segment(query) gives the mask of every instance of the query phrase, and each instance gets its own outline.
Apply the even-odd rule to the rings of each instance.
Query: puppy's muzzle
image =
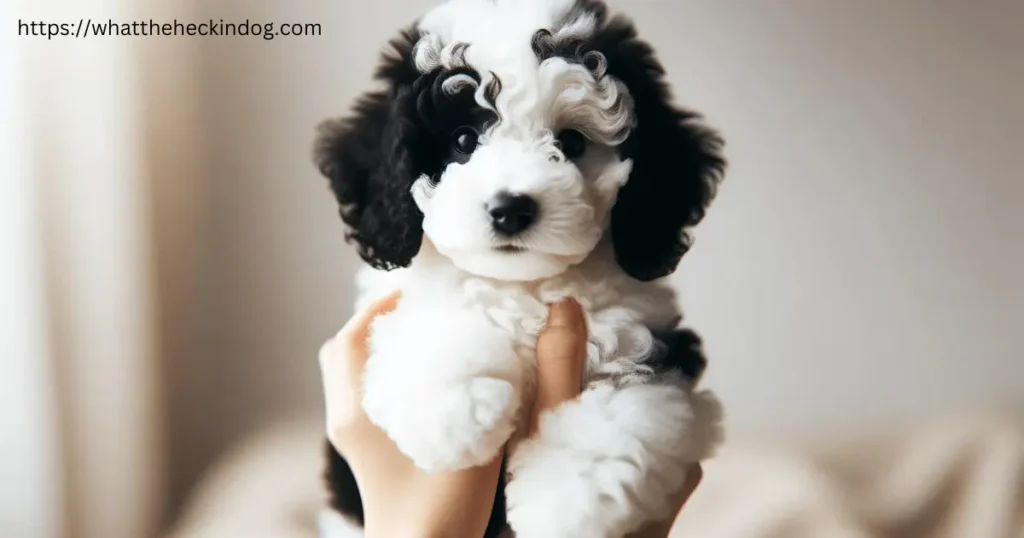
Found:
[[[490,217],[492,228],[499,234],[506,236],[513,236],[521,233],[529,228],[536,220],[538,212],[538,204],[532,197],[524,195],[514,195],[503,191],[486,204],[486,208]]]

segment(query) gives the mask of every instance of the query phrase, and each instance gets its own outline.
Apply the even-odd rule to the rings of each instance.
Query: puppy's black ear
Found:
[[[419,36],[414,30],[406,30],[390,43],[393,50],[386,52],[374,78],[385,83],[385,89],[363,95],[355,105],[351,117],[328,120],[320,124],[315,142],[314,161],[321,174],[329,179],[331,188],[338,202],[340,215],[348,230],[345,239],[355,242],[360,256],[374,268],[389,270],[409,265],[419,250],[422,238],[422,217],[409,190],[417,177],[416,162],[405,141],[414,127],[404,117],[412,97],[412,88],[419,76],[412,59],[413,48]]]
[[[628,274],[641,281],[653,280],[672,273],[691,246],[690,229],[702,220],[725,171],[726,163],[720,152],[723,142],[717,133],[700,123],[701,118],[695,113],[673,107],[671,93],[664,79],[664,70],[650,45],[639,40],[634,26],[628,19],[617,17],[606,22],[597,32],[594,48],[606,56],[607,73],[626,84],[634,102],[637,125],[620,149],[622,157],[632,159],[633,167],[629,180],[620,192],[611,217],[611,232],[618,263]]]

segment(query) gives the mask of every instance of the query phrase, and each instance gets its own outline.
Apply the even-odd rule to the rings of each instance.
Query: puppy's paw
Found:
[[[636,528],[643,515],[631,504],[631,482],[637,471],[636,465],[627,460],[607,460],[597,452],[581,447],[541,438],[528,440],[518,447],[510,462],[511,476],[506,488],[507,519],[517,538],[621,538]],[[585,432],[577,431],[576,435],[586,436]]]
[[[515,428],[515,420],[519,406],[519,396],[514,386],[505,380],[481,377],[451,386],[443,396],[443,409],[439,409],[438,429],[443,435],[442,443],[445,449],[429,454],[424,453],[412,458],[417,465],[428,471],[464,468],[486,464],[497,456]]]
[[[515,387],[507,381],[493,378],[479,377],[449,385],[419,391],[416,395],[408,395],[401,401],[376,402],[369,398],[363,401],[369,418],[389,435],[400,450],[422,469],[429,472],[451,471],[484,464],[496,457],[514,430],[519,401]]]
[[[621,389],[603,386],[588,389],[575,401],[566,403],[542,416],[537,434],[514,449],[509,460],[508,469],[511,475],[506,491],[508,520],[518,538],[618,538],[638,530],[646,523],[663,520],[679,507],[672,502],[686,481],[690,466],[716,441],[718,431],[706,423],[714,421],[718,409],[711,394],[694,400],[685,388],[668,385],[634,385]]]
[[[416,465],[427,471],[455,470],[485,463],[497,456],[512,433],[520,401],[523,368],[507,334],[493,326],[480,313],[460,308],[445,308],[414,301],[401,303],[394,313],[375,320],[371,342],[371,355],[364,371],[364,408],[371,421],[384,430]]]
[[[604,508],[618,510],[615,506],[602,507],[594,504],[595,498],[594,492],[588,489],[595,485],[584,476],[570,474],[583,469],[572,461],[572,457],[566,457],[560,462],[567,466],[556,469],[548,467],[546,477],[536,473],[528,477],[517,474],[506,488],[507,519],[516,538],[622,538],[628,530],[609,527],[608,523],[620,518],[608,518]]]

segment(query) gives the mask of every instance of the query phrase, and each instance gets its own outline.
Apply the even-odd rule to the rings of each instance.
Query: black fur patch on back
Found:
[[[666,330],[653,330],[652,334],[658,344],[654,353],[643,361],[644,365],[651,367],[656,375],[673,372],[681,375],[686,379],[696,383],[702,377],[707,365],[707,360],[704,352],[702,339],[693,330],[685,328]]]

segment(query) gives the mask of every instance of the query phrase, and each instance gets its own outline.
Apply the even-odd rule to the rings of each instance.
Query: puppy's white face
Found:
[[[462,269],[483,276],[507,280],[532,280],[554,276],[586,258],[605,233],[617,193],[629,178],[632,162],[620,159],[615,147],[624,141],[634,126],[633,102],[624,84],[605,74],[605,59],[597,52],[576,59],[545,52],[544,39],[552,43],[568,43],[593,31],[594,21],[585,11],[573,17],[570,0],[452,0],[428,13],[417,26],[422,35],[414,50],[415,64],[420,73],[433,75],[431,96],[418,105],[421,113],[435,124],[434,168],[414,182],[412,190],[416,205],[424,215],[423,230],[435,248]]]
[[[360,257],[376,269],[391,270],[411,265],[426,241],[457,266],[478,275],[505,280],[527,281],[552,277],[581,261],[606,237],[618,267],[640,282],[670,275],[691,245],[690,229],[701,221],[725,170],[721,137],[695,111],[674,107],[663,67],[627,17],[610,15],[602,0],[447,0],[392,40],[374,77],[386,87],[363,94],[349,117],[329,119],[319,126],[314,158],[321,174],[329,179],[350,241],[356,244]]]

